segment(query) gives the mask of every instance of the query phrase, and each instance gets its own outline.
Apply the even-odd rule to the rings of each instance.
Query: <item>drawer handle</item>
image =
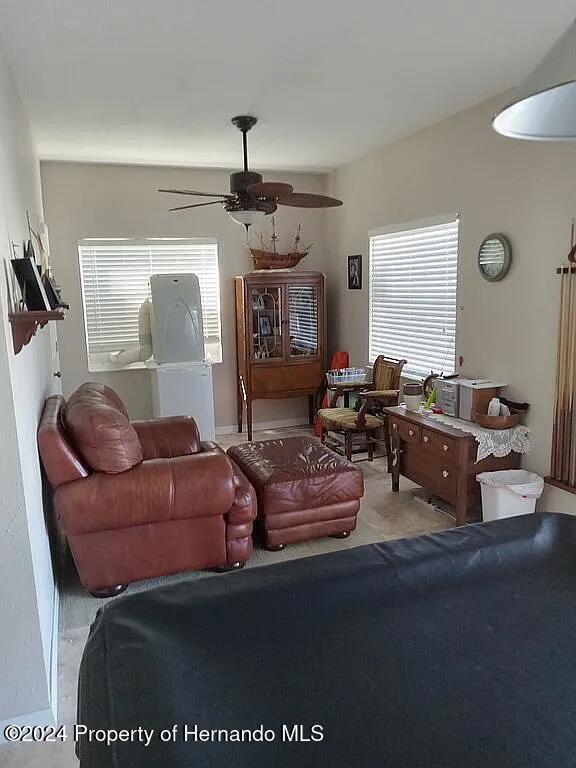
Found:
[[[409,431],[409,435],[410,437],[414,436],[414,432],[411,428]]]
[[[424,436],[423,440],[426,444],[427,443],[429,442],[429,438],[428,436]]]
[[[443,470],[442,473],[442,477],[444,478],[448,478],[449,476],[449,472],[447,470]]]
[[[449,446],[447,444],[443,444],[443,451],[446,452],[449,450]]]

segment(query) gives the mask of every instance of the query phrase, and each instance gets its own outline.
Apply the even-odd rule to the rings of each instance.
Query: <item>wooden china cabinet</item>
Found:
[[[238,432],[242,431],[243,408],[246,403],[248,440],[252,440],[252,404],[255,399],[287,398],[308,396],[310,421],[313,421],[315,396],[323,382],[325,371],[325,304],[324,275],[317,272],[284,270],[272,271],[256,271],[235,279],[237,339],[237,388]]]

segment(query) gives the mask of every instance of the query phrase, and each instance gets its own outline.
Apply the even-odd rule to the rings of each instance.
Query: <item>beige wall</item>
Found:
[[[484,375],[510,383],[509,395],[532,404],[528,422],[532,430],[533,449],[524,466],[546,475],[549,464],[558,310],[558,282],[554,268],[567,255],[571,217],[576,215],[576,146],[530,143],[504,139],[491,131],[491,117],[501,100],[493,99],[352,163],[330,175],[330,193],[344,200],[343,208],[329,213],[329,249],[335,269],[329,273],[331,347],[350,350],[353,362],[361,364],[368,358],[368,232],[374,228],[459,211],[460,225],[457,354],[464,357],[463,371],[472,375]],[[493,231],[506,233],[515,251],[512,269],[502,283],[490,284],[481,278],[476,265],[477,248],[484,236]],[[364,254],[365,278],[363,291],[346,290],[346,254]],[[576,496],[548,488],[542,506],[550,510],[576,512]]]
[[[69,317],[59,328],[64,390],[67,394],[86,379],[99,380],[115,388],[124,400],[133,419],[149,417],[152,412],[149,372],[141,370],[89,373],[83,323],[77,245],[79,239],[87,237],[156,237],[169,236],[192,237],[216,237],[219,242],[219,254],[222,321],[223,363],[214,366],[213,372],[217,426],[235,424],[236,418],[235,380],[235,321],[232,277],[251,270],[243,228],[236,224],[217,206],[179,213],[168,213],[169,205],[182,204],[188,199],[158,194],[157,187],[195,188],[200,190],[220,192],[228,189],[229,171],[47,162],[41,167],[46,221],[49,228],[55,275],[71,305]],[[303,227],[303,238],[315,244],[311,254],[302,264],[302,268],[323,270],[326,213],[284,208],[276,216],[280,237],[293,233],[300,220]],[[305,400],[260,401],[255,404],[255,422],[283,421],[296,422],[307,414]],[[323,192],[325,176],[308,174],[268,173],[267,178],[291,182],[300,191]]]
[[[567,252],[571,216],[576,215],[575,146],[516,142],[495,135],[489,121],[501,100],[494,99],[340,168],[329,176],[329,192],[344,200],[344,207],[327,212],[282,211],[278,220],[283,231],[293,228],[300,218],[315,247],[305,266],[327,272],[330,349],[349,349],[353,363],[364,364],[368,351],[368,230],[384,226],[458,211],[461,217],[457,352],[464,357],[463,371],[509,381],[509,395],[532,403],[528,421],[533,435],[533,452],[524,465],[545,475],[548,468],[553,397],[558,297],[558,285],[554,269]],[[44,163],[42,169],[45,207],[56,274],[74,308],[60,330],[65,391],[69,391],[89,377],[107,381],[122,394],[134,418],[149,415],[151,406],[147,373],[140,371],[88,374],[83,330],[76,244],[84,236],[216,236],[220,243],[220,258],[224,362],[214,369],[217,425],[233,425],[235,418],[234,382],[235,358],[232,276],[249,270],[242,230],[216,208],[178,215],[167,213],[168,201],[154,191],[160,185],[226,190],[227,171]],[[514,264],[504,282],[492,285],[481,278],[476,265],[477,247],[485,235],[496,230],[508,234],[514,249]],[[255,415],[258,422],[305,417],[305,402],[258,402]],[[346,254],[364,253],[364,290],[347,291]],[[576,512],[576,497],[548,489],[543,505],[550,509]],[[296,183],[298,188],[323,192],[324,176],[268,174]]]
[[[54,684],[56,667],[57,619],[57,601],[44,515],[40,466],[36,444],[36,430],[45,398],[52,390],[56,381],[52,376],[55,346],[51,327],[44,328],[18,355],[14,354],[8,312],[16,308],[17,298],[10,263],[13,242],[20,245],[27,236],[26,210],[34,217],[42,217],[39,166],[27,118],[8,65],[0,50],[0,266],[2,274],[0,280],[0,424],[2,439],[0,445],[0,614],[3,620],[0,635],[0,743],[4,725],[20,715],[30,724],[54,722],[56,702]]]

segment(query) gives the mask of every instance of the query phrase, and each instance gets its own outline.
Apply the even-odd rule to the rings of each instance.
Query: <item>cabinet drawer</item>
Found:
[[[456,492],[457,482],[457,474],[456,469],[453,465],[446,463],[433,463],[428,466],[424,473],[430,480],[430,488],[438,490],[438,495],[445,495],[446,498],[453,498]]]
[[[407,446],[401,455],[400,462],[401,473],[425,488],[452,503],[456,502],[457,476],[457,468],[449,462],[443,462],[429,453],[416,447]]]
[[[420,427],[417,425],[410,422],[392,417],[390,421],[390,429],[395,432],[398,431],[402,440],[409,443],[418,444],[420,443]]]
[[[456,441],[452,438],[430,429],[424,427],[422,430],[422,448],[433,453],[439,457],[445,457],[451,461],[453,460],[456,453]]]
[[[324,374],[321,362],[312,362],[286,365],[282,364],[267,364],[253,365],[251,369],[251,387],[253,395],[264,396],[276,396],[281,397],[283,393],[289,393],[301,391],[313,391],[318,389],[323,382]]]

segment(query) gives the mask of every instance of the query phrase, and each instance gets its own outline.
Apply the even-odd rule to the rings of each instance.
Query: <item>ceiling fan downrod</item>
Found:
[[[231,174],[230,181],[230,192],[237,194],[246,193],[249,186],[256,183],[261,183],[263,179],[262,175],[258,173],[249,171],[248,164],[248,156],[247,133],[257,122],[257,117],[246,115],[241,115],[232,118],[231,121],[242,133],[243,152],[243,171]]]

